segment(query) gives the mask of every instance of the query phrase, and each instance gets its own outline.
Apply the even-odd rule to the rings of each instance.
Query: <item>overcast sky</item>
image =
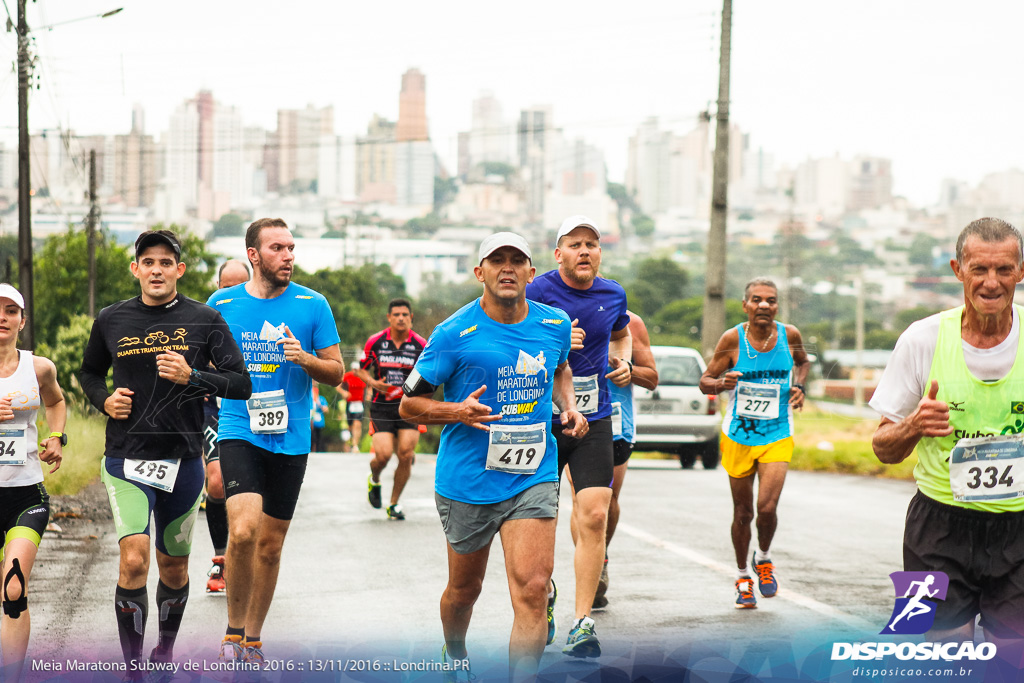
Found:
[[[125,6],[120,15],[34,30],[41,89],[32,92],[30,127],[70,128],[79,134],[128,132],[133,102],[145,106],[147,132],[160,135],[177,105],[205,87],[222,103],[239,107],[246,123],[276,128],[276,109],[334,104],[336,134],[362,134],[372,113],[396,118],[401,74],[414,66],[427,75],[427,105],[431,136],[442,159],[454,170],[457,131],[469,129],[472,100],[486,89],[495,93],[510,120],[524,105],[552,104],[556,123],[571,137],[582,137],[605,150],[611,181],[623,181],[628,137],[650,115],[683,133],[717,97],[720,0],[687,0],[608,3],[527,0],[500,4],[463,0],[367,2],[194,0],[41,0],[29,3],[29,27],[40,27]],[[941,179],[951,177],[977,182],[985,173],[1020,166],[1024,142],[1021,134],[1024,3],[1008,0],[734,0],[731,119],[782,164],[817,156],[868,154],[892,158],[897,192],[923,204],[935,201]],[[16,141],[16,75],[7,69],[0,77],[0,138]],[[14,33],[0,33],[0,52],[13,63],[17,51]],[[4,0],[12,13],[18,0]]]

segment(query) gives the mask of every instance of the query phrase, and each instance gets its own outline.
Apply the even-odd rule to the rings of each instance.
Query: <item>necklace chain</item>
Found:
[[[752,360],[756,358],[758,351],[752,342],[749,332],[749,323],[746,323],[744,328],[746,337],[748,344],[746,351],[748,358]],[[768,346],[774,338],[777,332],[777,327],[773,325],[773,328],[771,333],[762,344],[761,347],[760,352],[765,352]],[[754,348],[755,353],[751,355],[750,348]]]

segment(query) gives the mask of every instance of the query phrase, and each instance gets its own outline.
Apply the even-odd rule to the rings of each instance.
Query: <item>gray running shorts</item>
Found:
[[[558,508],[558,482],[543,482],[529,488],[510,499],[492,504],[472,504],[453,500],[435,493],[435,501],[447,540],[457,554],[468,554],[486,547],[498,532],[505,521],[516,519],[543,519],[556,517]]]

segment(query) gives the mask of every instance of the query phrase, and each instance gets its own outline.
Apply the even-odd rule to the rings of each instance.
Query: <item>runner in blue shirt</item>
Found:
[[[561,308],[573,319],[574,343],[568,360],[573,373],[576,405],[592,425],[588,437],[582,440],[566,439],[556,423],[554,431],[558,446],[559,472],[567,465],[573,490],[572,526],[576,545],[574,565],[576,569],[575,622],[563,652],[577,657],[598,657],[601,649],[590,615],[604,561],[607,518],[612,492],[613,454],[610,401],[607,386],[609,380],[622,387],[631,381],[631,348],[625,292],[618,283],[598,276],[601,258],[600,231],[595,222],[584,216],[576,215],[566,219],[558,230],[554,255],[560,267],[536,278],[526,291],[527,299]],[[553,640],[555,628],[552,621],[550,632]],[[605,374],[609,364],[614,370]]]
[[[295,242],[284,220],[265,218],[251,223],[244,238],[254,277],[249,282],[213,293],[208,303],[225,318],[243,353],[254,389],[249,401],[224,400],[221,407],[218,439],[227,498],[227,508],[230,531],[226,560],[227,571],[228,625],[219,658],[260,664],[264,659],[260,634],[273,596],[283,544],[296,505],[311,444],[312,380],[334,386],[340,383],[344,370],[339,349],[339,337],[330,307],[322,294],[291,282]]]
[[[726,331],[717,343],[713,356],[699,382],[700,391],[708,395],[727,394],[720,449],[722,465],[729,475],[734,511],[731,533],[737,567],[735,608],[755,609],[757,604],[753,589],[755,581],[762,596],[768,598],[776,596],[778,584],[769,550],[778,524],[777,507],[793,451],[793,411],[802,409],[804,402],[804,382],[811,366],[798,328],[775,320],[778,310],[778,289],[772,280],[761,277],[748,282],[744,291],[743,308],[749,320]],[[756,508],[757,547],[751,559],[756,579],[752,576],[747,559],[755,510],[754,487],[755,474],[758,484]]]
[[[214,555],[206,587],[207,593],[222,593],[225,589],[224,570],[228,533],[228,529],[223,478],[221,471],[219,447],[217,445],[217,434],[219,419],[219,408],[218,399],[214,396],[208,396],[204,405],[205,417],[203,428],[204,441],[203,449],[206,466],[206,497],[205,511],[210,536],[214,551]],[[251,276],[247,265],[237,260],[229,259],[219,268],[217,285],[218,289],[230,287],[247,282]]]
[[[651,351],[648,331],[642,319],[632,311],[627,311],[630,319],[629,328],[632,339],[632,374],[630,383],[621,387],[613,383],[609,384],[610,399],[612,403],[612,413],[611,417],[613,433],[614,473],[606,534],[606,554],[593,605],[594,609],[602,609],[608,605],[606,594],[609,584],[607,546],[612,540],[620,514],[619,497],[627,470],[628,464],[635,442],[635,408],[633,384],[652,391],[658,386],[658,374],[654,357]],[[607,372],[614,370],[608,365]]]
[[[525,300],[525,287],[535,274],[529,247],[521,236],[503,231],[486,238],[481,245],[475,275],[484,287],[482,296],[464,307],[436,328],[404,386],[400,414],[404,420],[420,424],[444,424],[435,473],[435,498],[449,547],[449,580],[441,602],[441,618],[445,636],[442,659],[459,667],[453,673],[469,675],[465,639],[473,607],[480,592],[493,537],[500,532],[515,617],[510,642],[510,678],[535,674],[547,638],[546,607],[551,608],[545,589],[553,568],[558,491],[557,455],[550,422],[552,402],[563,410],[558,421],[568,438],[584,438],[589,422],[573,405],[572,378],[567,359],[571,344],[571,322],[562,310]],[[431,398],[436,388],[443,385],[445,402]]]

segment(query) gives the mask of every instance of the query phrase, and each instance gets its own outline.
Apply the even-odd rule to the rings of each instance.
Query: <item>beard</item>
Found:
[[[268,282],[275,287],[286,287],[290,282],[291,273],[283,275],[267,268],[262,260],[258,266],[260,273],[264,280]]]
[[[597,270],[592,260],[589,264],[591,269],[587,272],[581,273],[575,268],[565,270],[566,276],[572,281],[582,285],[590,284],[595,279]]]

